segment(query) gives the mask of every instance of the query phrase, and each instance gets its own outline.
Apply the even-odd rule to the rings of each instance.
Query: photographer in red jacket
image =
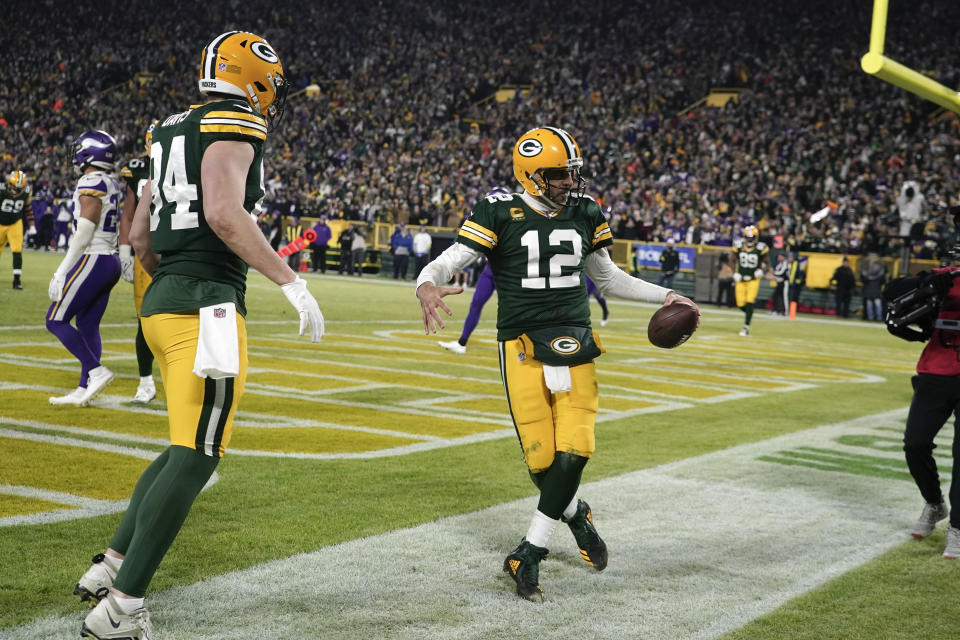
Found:
[[[910,341],[927,341],[916,368],[917,373],[912,380],[914,392],[904,432],[904,449],[907,465],[925,502],[922,512],[911,533],[915,538],[924,538],[933,532],[938,522],[948,517],[948,511],[941,488],[937,465],[933,455],[934,439],[951,415],[960,412],[960,270],[951,266],[892,281],[884,290],[887,329],[893,334]],[[960,509],[952,509],[947,534],[943,558],[954,559],[960,556]],[[960,443],[955,428],[953,446],[953,466],[950,493],[950,505],[960,505]]]

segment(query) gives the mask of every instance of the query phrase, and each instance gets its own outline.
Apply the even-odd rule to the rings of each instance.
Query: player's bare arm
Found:
[[[149,197],[144,197],[137,203],[129,224],[129,239],[144,270],[152,276],[160,257],[152,249],[149,225],[150,207],[150,201]],[[143,193],[147,194],[151,193],[151,181],[147,180]],[[123,216],[126,217],[126,205]]]
[[[281,285],[293,282],[297,276],[281,257],[277,255],[258,228],[253,218],[243,207],[243,198],[248,169],[254,159],[254,149],[249,143],[237,141],[217,141],[210,145],[204,153],[201,166],[204,216],[211,229],[238,257],[276,284]]]

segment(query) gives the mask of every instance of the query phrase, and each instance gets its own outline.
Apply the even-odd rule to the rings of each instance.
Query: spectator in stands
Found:
[[[304,228],[298,216],[294,215],[289,217],[285,230],[284,246],[289,243],[293,242],[303,234]],[[303,250],[292,253],[287,259],[288,264],[295,273],[300,271],[300,267],[302,260]]]
[[[800,296],[802,289],[806,282],[806,274],[805,263],[800,260],[792,251],[788,258],[789,265],[787,275],[787,285],[788,311],[795,305],[799,305]]]
[[[680,267],[680,256],[675,247],[675,243],[672,237],[666,241],[666,245],[660,255],[659,260],[661,268],[661,273],[657,284],[669,289],[673,289],[673,280]]]
[[[432,238],[426,229],[426,225],[420,225],[418,232],[413,238],[413,252],[416,260],[415,269],[415,277],[418,277],[423,268],[430,262],[431,256]]]
[[[924,197],[915,181],[905,181],[902,186],[900,194],[897,199],[897,204],[900,222],[899,231],[900,236],[915,239],[922,236],[922,227],[917,227],[922,224]]]
[[[283,222],[279,212],[275,210],[269,215],[267,228],[268,230],[268,242],[275,251],[279,250],[282,241],[284,236],[283,226]]]
[[[390,240],[394,264],[393,275],[393,279],[406,279],[410,255],[413,251],[414,245],[414,241],[407,227],[404,223],[399,223],[395,228]]]
[[[731,264],[729,253],[724,252],[720,254],[718,272],[718,291],[717,304],[721,306],[735,307],[735,291],[734,270]]]
[[[772,274],[776,284],[775,290],[773,294],[773,308],[771,312],[772,315],[786,315],[789,305],[789,297],[787,280],[793,259],[792,251],[781,252],[777,256],[777,261],[773,268]]]
[[[862,262],[860,270],[860,279],[862,283],[862,292],[865,320],[874,321],[883,321],[884,317],[882,298],[882,290],[887,278],[887,269],[883,261],[875,254],[870,254]]]
[[[352,274],[352,245],[355,234],[353,224],[348,224],[346,228],[342,230],[338,237],[339,259],[339,266],[338,273],[341,274],[347,273],[348,275]]]
[[[850,262],[848,257],[844,256],[842,260],[842,264],[835,269],[831,279],[830,284],[835,290],[835,305],[837,317],[849,318],[850,310],[850,304],[853,290],[856,284],[856,278],[850,266]]]
[[[312,270],[315,274],[319,269],[322,274],[326,274],[326,259],[327,249],[332,236],[332,232],[328,224],[326,215],[321,215],[317,223],[314,225],[313,230],[316,234],[316,238],[311,244],[312,255],[311,256]]]
[[[365,258],[366,246],[366,238],[365,240],[366,229],[358,224],[352,238],[351,249],[350,269],[349,274],[353,275],[355,269],[358,277],[363,275],[363,267]]]
[[[307,53],[298,63],[298,87],[323,77],[318,95],[299,94],[288,103],[284,129],[268,139],[264,154],[268,209],[301,215],[320,210],[347,220],[436,221],[454,228],[470,198],[509,178],[508,138],[531,105],[549,105],[579,127],[612,229],[626,239],[692,241],[728,247],[747,223],[795,240],[787,250],[898,253],[900,222],[896,200],[905,176],[911,176],[930,211],[960,186],[952,161],[960,151],[950,118],[929,119],[927,105],[845,63],[863,54],[845,34],[862,27],[862,15],[851,0],[823,7],[822,20],[810,21],[803,0],[768,3],[746,0],[736,7],[752,20],[731,22],[727,3],[690,6],[681,2],[651,13],[645,3],[614,0],[591,12],[576,8],[577,18],[540,15],[532,5],[498,12],[503,0],[487,0],[473,7],[436,6],[425,20],[413,22],[421,7],[411,0],[379,4],[373,18],[365,5],[319,3],[296,8],[298,20],[284,21],[288,5],[251,0],[244,7],[253,15],[272,15],[278,40],[316,42],[312,51],[341,51],[334,64]],[[230,19],[229,7],[213,7],[202,19],[177,25],[176,36],[142,35],[133,5],[108,3],[119,38],[99,42],[97,55],[82,55],[100,16],[95,6],[49,0],[32,10],[72,15],[71,25],[51,25],[39,39],[31,29],[13,29],[6,33],[8,49],[17,52],[18,81],[2,90],[5,127],[0,127],[0,174],[20,167],[56,196],[69,181],[70,131],[122,121],[129,129],[117,135],[122,153],[132,153],[155,112],[178,109],[193,89],[189,42],[203,40],[207,22],[221,24]],[[911,10],[912,24],[926,36],[903,44],[905,57],[952,87],[957,72],[940,52],[953,37],[948,25],[960,23],[960,4],[919,0]],[[721,107],[702,106],[676,115],[732,75],[721,69],[735,69],[739,98]],[[530,93],[509,101],[481,100],[480,79],[488,85],[534,83]],[[463,41],[448,25],[480,22],[504,37]],[[182,78],[160,93],[134,79],[141,70]],[[556,36],[530,51],[522,26],[535,20]],[[565,49],[557,43],[578,41],[599,29],[610,35],[586,51]],[[395,64],[397,52],[415,49],[428,64]],[[617,44],[626,37],[637,43],[627,65]],[[827,218],[811,226],[809,212],[820,210],[828,202]],[[319,105],[338,105],[328,117],[315,117]],[[58,65],[49,65],[50,41],[57,42]],[[315,24],[339,24],[344,28],[316,33]],[[823,64],[813,71],[801,61],[816,57]],[[190,8],[181,0],[171,0],[170,11]],[[429,101],[417,88],[432,86]],[[591,70],[586,74],[569,73],[574,66]],[[864,112],[882,126],[863,122]]]
[[[51,244],[57,249],[65,249],[68,245],[72,232],[72,225],[73,217],[70,208],[69,201],[64,199],[59,202],[57,206],[57,215],[54,226],[54,237]]]

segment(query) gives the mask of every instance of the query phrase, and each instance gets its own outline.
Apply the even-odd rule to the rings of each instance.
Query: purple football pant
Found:
[[[588,295],[593,296],[599,303],[603,312],[603,318],[606,319],[608,315],[608,310],[605,297],[601,293],[599,289],[588,276],[584,276],[586,282]]]
[[[81,364],[80,387],[86,387],[89,370],[99,367],[102,348],[99,326],[107,305],[110,291],[120,278],[121,266],[119,257],[115,254],[109,255],[98,255],[86,254],[67,272],[64,288],[60,300],[51,304],[46,316],[46,326]],[[76,318],[76,329],[69,323]]]
[[[482,271],[478,277],[476,282],[474,294],[471,301],[469,312],[465,321],[459,343],[465,346],[470,336],[475,329],[480,319],[483,307],[490,298],[495,290],[495,283],[489,263]]]

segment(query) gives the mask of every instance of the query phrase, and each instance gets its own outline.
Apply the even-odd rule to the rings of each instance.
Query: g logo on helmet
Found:
[[[553,339],[550,343],[550,348],[557,353],[564,355],[571,355],[577,353],[581,348],[581,343],[575,338],[568,336],[562,336]]]
[[[541,153],[543,146],[537,139],[528,139],[519,143],[518,148],[518,152],[525,157],[533,157]]]
[[[279,59],[277,55],[267,42],[259,41],[253,43],[250,48],[251,52],[255,54],[256,56],[269,63],[274,64],[278,63]]]

